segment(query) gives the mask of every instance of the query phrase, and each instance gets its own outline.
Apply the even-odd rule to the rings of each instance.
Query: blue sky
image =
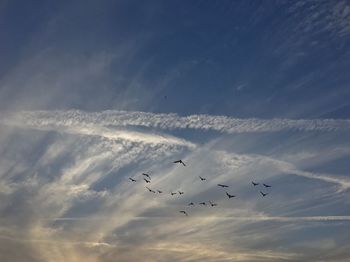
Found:
[[[350,220],[349,206],[350,178],[348,173],[350,149],[350,88],[350,4],[346,1],[204,1],[63,1],[51,2],[3,1],[0,5],[0,144],[0,209],[1,215],[0,238],[0,261],[116,261],[208,261],[346,261],[349,256],[350,239],[347,233]],[[162,190],[162,194],[148,192],[142,176],[143,171],[151,174],[150,188]],[[174,165],[173,161],[182,158],[187,167]],[[230,185],[227,190],[217,187],[218,183]],[[226,191],[238,197],[227,199]],[[169,195],[178,191],[185,191],[183,195]],[[190,216],[186,217],[179,210],[186,210]],[[260,191],[269,193],[266,197],[261,197]],[[265,188],[262,183],[271,184],[272,188]],[[129,181],[129,176],[136,179],[135,184]],[[260,182],[255,188],[250,181]],[[209,201],[219,205],[211,208]],[[203,200],[207,206],[198,206]]]

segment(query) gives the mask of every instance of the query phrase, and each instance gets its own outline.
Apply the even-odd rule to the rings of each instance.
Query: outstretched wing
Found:
[[[185,211],[178,211],[181,213],[186,214],[184,215],[188,216],[187,212]]]
[[[149,178],[150,178],[149,174],[143,173],[141,174],[145,176]]]
[[[233,195],[229,194],[226,190],[226,195],[230,198],[235,197],[235,195]]]

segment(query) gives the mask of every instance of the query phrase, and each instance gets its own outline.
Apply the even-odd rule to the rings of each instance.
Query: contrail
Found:
[[[178,129],[212,130],[230,134],[234,133],[253,132],[270,132],[290,130],[309,131],[350,131],[350,120],[326,119],[297,120],[285,119],[240,119],[223,116],[197,115],[193,115],[182,117],[175,114],[159,114],[143,112],[114,111],[92,112],[86,112],[77,110],[59,111],[25,111],[4,113],[0,114],[0,124],[2,124],[24,128],[31,128],[41,130],[52,130],[76,134],[100,136],[108,139],[115,140],[119,139],[152,144],[165,144],[185,146],[193,149],[197,146],[190,141],[169,135],[159,134],[145,130],[141,132],[129,129],[133,127],[145,127],[171,130]],[[289,172],[296,175],[319,180],[340,185],[342,190],[350,188],[350,182],[344,178],[337,177],[296,170],[293,166],[280,162],[285,172]]]
[[[348,190],[346,189],[350,188],[350,180],[344,177],[338,177],[326,174],[322,174],[309,172],[295,169],[296,170],[291,170],[291,174],[308,178],[313,179],[321,180],[322,181],[335,184],[340,186],[340,190],[338,191]]]
[[[216,150],[219,159],[228,159],[226,160],[235,159],[236,164],[243,160],[240,159],[245,159],[245,163],[242,165],[252,165],[252,163],[265,163],[266,165],[273,166],[278,170],[279,170],[281,174],[298,176],[310,179],[320,180],[321,181],[339,186],[339,192],[341,192],[350,189],[350,181],[349,177],[336,175],[329,173],[318,173],[310,171],[301,170],[293,164],[289,162],[268,156],[253,154],[238,154],[230,152],[230,153],[220,150]]]
[[[273,132],[290,130],[303,131],[350,131],[350,119],[306,119],[297,120],[289,119],[261,119],[253,118],[241,119],[224,116],[202,115],[198,115],[180,116],[176,114],[160,114],[144,112],[126,111],[117,111],[87,112],[76,110],[69,110],[67,111],[22,111],[13,113],[3,114],[0,118],[0,123],[9,125],[22,126],[38,126],[43,127],[47,126],[54,127],[71,126],[88,127],[94,126],[113,127],[129,127],[134,126],[172,130],[173,129],[187,129],[212,130],[228,134],[250,132]]]
[[[265,221],[288,222],[327,222],[346,221],[350,221],[350,216],[306,216],[296,217],[274,216],[202,216],[195,215],[188,217],[190,218],[204,220],[224,220],[241,221],[254,222]],[[110,217],[62,217],[58,218],[49,219],[49,220],[56,221],[72,221],[95,220],[110,220]],[[174,219],[179,217],[165,216],[137,216],[130,219],[133,220],[153,220],[158,219],[162,220],[167,219]]]
[[[15,115],[11,114],[11,117],[3,117],[0,114],[0,123],[7,125],[23,128],[27,128],[39,130],[63,132],[72,134],[85,135],[98,136],[113,140],[127,140],[137,142],[152,144],[164,144],[184,146],[194,149],[197,146],[195,144],[186,140],[169,135],[161,134],[156,134],[145,131],[146,132],[140,132],[133,130],[124,129],[112,127],[108,127],[100,124],[96,118],[91,122],[87,123],[79,117],[70,118],[70,114],[64,116],[54,113],[58,111],[47,112],[46,117],[42,117],[41,110],[36,115],[36,110],[32,112],[23,112]]]
[[[29,239],[12,237],[0,235],[0,239],[3,239],[11,241],[20,242],[25,242],[36,243],[34,242],[43,243],[55,244],[68,245],[66,244],[73,245],[83,245],[97,247],[101,246],[108,247],[114,247],[116,246],[106,242],[98,242],[78,241],[63,241],[43,239],[35,239],[31,238]]]

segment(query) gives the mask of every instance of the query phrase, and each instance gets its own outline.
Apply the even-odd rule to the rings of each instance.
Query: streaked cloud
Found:
[[[55,120],[55,113],[45,121],[34,118],[31,125],[24,123],[8,126],[22,130],[23,134],[37,132],[43,135],[54,131],[55,137],[43,152],[35,166],[22,165],[29,175],[25,181],[12,181],[14,174],[2,181],[4,188],[9,187],[12,191],[4,191],[7,200],[4,207],[25,190],[34,192],[27,195],[36,212],[20,223],[31,230],[22,234],[18,229],[1,229],[2,239],[15,246],[19,243],[32,246],[34,251],[44,260],[71,260],[112,261],[117,256],[123,261],[145,257],[156,261],[160,256],[165,261],[169,258],[183,260],[236,261],[287,261],[304,260],[292,248],[287,252],[253,247],[269,234],[278,238],[295,230],[321,224],[326,228],[350,221],[349,215],[331,214],[300,216],[300,198],[306,203],[312,203],[315,199],[304,192],[295,199],[289,199],[289,207],[277,215],[275,210],[279,210],[286,196],[278,189],[284,183],[273,184],[272,195],[264,199],[250,186],[250,180],[269,181],[295,175],[305,179],[303,183],[311,183],[314,179],[324,182],[319,192],[321,198],[327,199],[329,191],[342,199],[343,191],[334,190],[327,185],[335,184],[344,191],[349,187],[348,181],[333,174],[320,174],[302,170],[295,164],[269,156],[259,154],[227,152],[217,147],[217,142],[209,141],[195,147],[184,146],[192,143],[179,137],[165,133],[163,140],[158,138],[157,134],[168,130],[161,127],[139,132],[141,139],[133,139],[134,131],[124,127],[125,136],[114,136],[115,127],[108,122],[86,122],[67,118],[65,124]],[[58,165],[60,157],[72,151],[74,158],[68,163],[60,163],[53,180],[47,180],[44,173],[38,173],[43,167]],[[152,178],[150,188],[163,190],[164,194],[154,195],[146,190],[141,175],[143,171],[150,173]],[[216,187],[217,182],[230,184],[229,192],[239,195],[233,202],[226,200],[225,192]],[[219,204],[217,208],[197,206],[198,202],[211,200]],[[182,167],[173,164],[172,159],[182,157],[188,166]],[[169,192],[183,190],[185,195],[172,197]],[[189,218],[178,213],[180,209],[188,210]],[[192,210],[187,207],[189,201],[193,201],[197,204]],[[127,180],[130,175],[138,180],[135,185]],[[241,234],[246,234],[252,238],[249,245]],[[198,180],[199,175],[207,177],[208,181],[204,183]],[[269,233],[259,226],[268,223]],[[150,134],[151,140],[144,139],[143,134]],[[205,239],[194,246],[196,239]],[[298,189],[289,186],[288,192]],[[255,229],[250,233],[249,225]],[[137,253],[132,247],[138,246]],[[173,141],[186,141],[177,144]]]
[[[224,116],[200,115],[193,115],[181,117],[176,114],[158,114],[143,112],[113,111],[109,111],[94,113],[89,113],[75,110],[73,111],[25,111],[14,113],[3,114],[1,118],[1,123],[15,126],[31,128],[81,127],[85,132],[89,132],[86,128],[98,126],[100,127],[113,126],[118,127],[133,126],[150,127],[164,129],[188,129],[213,130],[228,134],[248,132],[271,132],[292,130],[297,131],[346,131],[350,129],[350,120],[346,119],[315,119],[307,120],[277,119],[240,119]]]
[[[1,24],[12,26],[5,30],[0,52],[2,59],[0,73],[0,261],[27,262],[85,261],[90,262],[129,261],[239,261],[274,262],[286,261],[335,262],[348,261],[350,244],[348,233],[350,218],[348,211],[350,186],[349,167],[350,147],[349,90],[349,6],[347,2],[308,1],[257,3],[242,1],[190,1],[182,4],[159,1],[114,1],[87,2],[78,0],[47,5],[36,5],[12,2],[0,4]],[[146,184],[142,176],[144,172],[150,174],[151,182]],[[187,166],[173,164],[178,159],[183,159]],[[229,188],[221,189],[217,184],[227,184]],[[237,196],[228,199],[226,192]],[[153,189],[156,193],[149,192],[146,187]],[[253,187],[252,180],[260,184]],[[214,208],[208,201],[218,204]]]

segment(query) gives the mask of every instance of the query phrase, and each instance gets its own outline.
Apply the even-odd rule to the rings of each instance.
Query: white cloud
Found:
[[[28,208],[35,208],[35,213],[22,223],[31,230],[20,235],[19,228],[1,232],[4,238],[23,239],[35,242],[35,251],[42,255],[46,261],[68,259],[78,261],[87,257],[93,261],[109,261],[109,254],[118,254],[122,257],[139,259],[147,255],[154,260],[154,253],[160,252],[166,257],[177,258],[184,261],[188,255],[194,260],[208,259],[214,261],[236,259],[242,261],[276,261],[293,259],[297,256],[292,252],[258,250],[252,255],[250,251],[268,235],[263,229],[255,228],[250,236],[255,236],[248,246],[247,237],[242,237],[247,225],[255,225],[260,223],[289,224],[283,227],[271,229],[269,233],[277,239],[292,230],[310,224],[324,223],[328,224],[345,223],[350,220],[349,216],[322,214],[316,216],[284,215],[283,212],[298,210],[301,202],[311,204],[314,197],[304,193],[289,201],[289,207],[282,208],[285,195],[280,192],[266,201],[250,186],[250,179],[258,178],[262,181],[290,174],[337,185],[342,190],[350,187],[348,179],[330,174],[320,174],[302,170],[297,165],[268,156],[219,150],[214,142],[194,145],[191,141],[158,132],[176,128],[210,129],[228,133],[237,132],[252,132],[284,130],[296,127],[293,120],[239,120],[226,117],[200,116],[179,117],[173,114],[157,114],[138,112],[120,112],[86,113],[78,111],[26,112],[3,118],[1,122],[31,133],[35,130],[59,132],[48,146],[44,145],[42,154],[34,165],[22,164],[21,169],[29,174],[26,181],[13,181],[14,174],[3,181],[3,188],[9,188],[3,208],[14,199],[14,195],[30,191],[27,197],[30,202]],[[335,121],[304,120],[296,125],[302,130],[330,131],[344,129],[344,122]],[[163,194],[154,195],[146,190],[140,174],[144,170],[150,171],[152,177],[151,188],[163,190]],[[206,207],[189,209],[186,203],[210,200],[219,204],[217,208]],[[224,192],[217,187],[218,182],[230,184],[229,191],[238,195],[237,199],[228,201]],[[56,165],[52,179],[47,181],[43,168]],[[187,167],[173,165],[174,156],[184,158]],[[170,197],[169,191],[185,190],[184,196]],[[204,254],[188,247],[195,244],[209,251]],[[144,131],[131,129],[129,125],[152,127]],[[178,213],[179,209],[187,209],[189,218]],[[132,183],[126,179],[129,175],[137,178],[137,183]],[[323,198],[328,187],[324,186],[318,191]],[[68,154],[69,162],[60,162],[61,157]],[[130,248],[135,245],[139,246],[138,251],[133,253]],[[199,175],[207,177],[208,181],[201,183]],[[100,183],[102,189],[94,188]],[[282,159],[288,159],[288,155],[284,155]],[[221,125],[217,126],[216,117]],[[11,161],[10,156],[5,159]]]
[[[136,126],[157,128],[164,129],[188,129],[213,130],[228,134],[248,132],[271,132],[292,130],[299,131],[345,131],[350,130],[350,120],[346,119],[317,119],[303,120],[281,119],[240,119],[224,116],[198,115],[193,115],[182,117],[175,114],[158,114],[143,112],[115,111],[108,111],[91,113],[75,110],[69,111],[25,111],[14,113],[2,114],[1,119],[1,123],[6,125],[30,128],[67,128],[76,129],[82,132],[93,132],[94,128],[99,127],[108,127],[112,126],[117,127]]]

